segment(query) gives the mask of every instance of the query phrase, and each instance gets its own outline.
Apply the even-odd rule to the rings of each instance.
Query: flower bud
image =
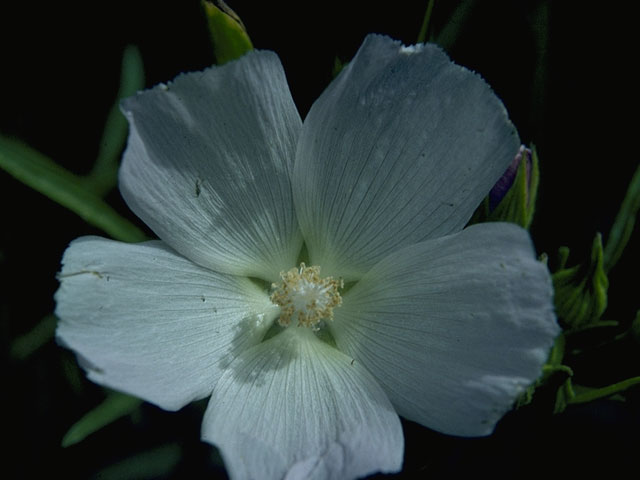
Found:
[[[532,150],[521,145],[514,159],[505,172],[491,190],[489,194],[489,208],[492,213],[506,195],[514,183],[520,166],[524,159],[525,178],[526,190],[525,188],[526,203],[529,204],[529,192],[531,185],[532,155]]]
[[[533,218],[538,182],[538,160],[535,148],[530,149],[522,145],[519,149],[512,162],[503,175],[497,182],[471,219],[470,224],[491,221],[498,221],[515,223],[528,229]]]

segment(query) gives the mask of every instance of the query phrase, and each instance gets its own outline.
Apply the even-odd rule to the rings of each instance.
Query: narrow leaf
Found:
[[[429,0],[427,6],[423,20],[417,39],[417,43],[423,43],[427,41],[428,37],[430,22],[435,0]]]
[[[77,443],[83,440],[89,435],[97,431],[122,417],[131,413],[143,402],[140,399],[116,392],[111,392],[102,403],[86,414],[72,426],[64,436],[61,443],[63,447],[67,447]]]
[[[132,95],[137,91],[144,88],[144,72],[141,55],[137,47],[131,45],[126,47],[123,53],[120,84],[116,100],[108,114],[100,144],[98,156],[91,172],[83,180],[85,187],[98,195],[102,196],[116,186],[119,160],[127,139],[128,125],[126,120],[119,107],[121,100]]]
[[[175,478],[169,475],[177,468],[182,456],[182,449],[178,443],[169,443],[158,447],[140,452],[110,465],[99,471],[95,478],[102,480],[150,480],[160,478]]]
[[[19,141],[0,135],[0,167],[20,181],[43,194],[77,214],[91,225],[101,229],[115,239],[128,242],[137,242],[145,240],[145,236],[142,231],[126,219],[121,216],[100,198],[82,186],[82,180],[77,176],[66,170],[44,155],[23,143]]]
[[[435,37],[435,42],[446,51],[451,51],[452,48],[460,35],[460,32],[464,30],[472,15],[474,8],[479,4],[479,0],[463,0],[458,3],[448,22]]]
[[[23,360],[31,355],[40,348],[50,341],[53,337],[55,332],[57,321],[55,315],[51,314],[46,316],[33,328],[27,333],[15,339],[11,346],[10,353],[11,357],[19,360]]]
[[[633,231],[635,222],[640,206],[640,165],[636,170],[630,183],[627,191],[609,234],[604,251],[604,269],[608,272],[619,260],[630,238]]]
[[[640,310],[636,311],[636,316],[632,323],[630,330],[633,340],[634,338],[637,343],[640,343]]]

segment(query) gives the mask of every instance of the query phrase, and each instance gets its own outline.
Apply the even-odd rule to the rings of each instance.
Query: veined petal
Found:
[[[230,367],[215,388],[203,424],[203,439],[219,446],[232,479],[351,479],[378,471],[391,472],[401,469],[404,443],[400,422],[386,396],[373,378],[362,366],[352,363],[350,358],[316,338],[308,328],[292,327],[243,353]]]
[[[120,172],[120,189],[130,208],[163,240],[181,254],[198,264],[222,272],[277,280],[279,272],[294,264],[302,243],[292,203],[290,176],[301,121],[290,94],[282,67],[276,55],[271,52],[252,52],[236,61],[200,72],[180,75],[169,85],[161,85],[125,100],[121,106],[130,124],[130,136]]]
[[[139,244],[127,244],[96,237],[83,237],[72,242],[63,258],[63,267],[59,277],[61,284],[56,294],[56,314],[60,319],[56,335],[62,343],[76,352],[90,379],[102,385],[138,396],[168,410],[176,410],[193,400],[208,396],[222,372],[240,352],[259,342],[276,314],[267,296],[248,279],[211,272],[178,255],[158,240]]]
[[[314,104],[305,121],[298,147],[293,179],[294,200],[299,220],[313,264],[322,265],[324,273],[356,279],[385,256],[401,247],[458,231],[463,228],[477,206],[509,165],[521,144],[501,102],[479,76],[451,62],[443,51],[433,45],[406,47],[386,37],[372,35],[367,37],[355,57]]]
[[[447,434],[470,436],[490,434],[497,422],[521,392],[538,377],[559,329],[553,312],[551,280],[546,266],[536,260],[527,231],[510,224],[491,223],[472,226],[459,233],[407,247],[377,264],[347,293],[330,326],[339,348],[369,369],[385,390],[400,415]]]

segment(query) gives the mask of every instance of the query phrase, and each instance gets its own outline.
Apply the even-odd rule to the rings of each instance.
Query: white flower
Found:
[[[232,479],[328,478],[345,479],[401,469],[404,445],[399,415],[445,433],[465,436],[488,435],[515,399],[538,376],[558,330],[552,309],[552,291],[548,271],[536,258],[527,232],[513,225],[494,223],[463,228],[474,210],[512,160],[521,142],[502,105],[480,77],[453,63],[434,45],[407,48],[383,36],[369,36],[355,57],[314,104],[303,124],[294,106],[279,59],[272,52],[254,52],[224,66],[179,76],[175,81],[130,98],[122,105],[132,128],[120,173],[120,189],[129,206],[162,240],[129,245],[92,236],[75,240],[65,253],[58,294],[59,339],[78,354],[92,381],[138,396],[171,411],[197,399],[212,396],[203,421],[203,439],[219,447]]]

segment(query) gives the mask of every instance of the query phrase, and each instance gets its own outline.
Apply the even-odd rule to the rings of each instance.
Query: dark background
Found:
[[[570,264],[586,259],[595,232],[607,233],[638,161],[635,143],[637,77],[632,68],[636,55],[630,2],[530,1],[478,1],[449,52],[455,61],[479,72],[502,98],[525,143],[536,143],[541,159],[541,191],[532,233],[538,252],[547,252],[552,260],[559,245],[571,246]],[[145,404],[137,415],[119,420],[77,446],[61,449],[59,440],[72,423],[103,399],[103,391],[85,380],[69,381],[76,373],[72,356],[51,342],[24,361],[9,358],[11,341],[28,331],[54,309],[55,276],[63,250],[72,239],[85,234],[102,234],[74,215],[0,171],[0,341],[3,431],[9,446],[3,448],[5,478],[27,478],[43,472],[70,478],[119,478],[123,471],[103,470],[124,461],[142,452],[182,452],[162,478],[213,478],[219,471],[210,447],[199,442],[202,403],[173,414]],[[147,86],[171,79],[180,72],[204,68],[214,61],[198,1],[183,1],[172,4],[117,1],[71,5],[27,2],[0,6],[0,132],[22,139],[76,173],[87,173],[95,157],[105,117],[117,93],[122,50],[128,44],[139,45],[145,66]],[[639,391],[629,391],[626,401],[605,400],[569,408],[563,415],[551,416],[551,394],[543,392],[537,406],[506,416],[491,438],[461,439],[437,434],[405,421],[407,443],[404,478],[443,477],[469,473],[511,478],[528,473],[619,471],[634,462],[640,424]],[[377,31],[414,44],[427,1],[369,2],[256,2],[228,0],[244,21],[255,47],[278,52],[302,117],[330,80],[334,57],[350,60],[366,34]],[[605,317],[628,325],[637,310],[638,236],[636,232],[621,263],[611,272],[610,304]],[[576,379],[598,386],[638,374],[639,355],[606,347],[584,361]],[[459,2],[435,0],[433,31],[440,32]],[[107,199],[126,216],[133,219],[116,190]],[[156,478],[150,473],[125,478]]]

